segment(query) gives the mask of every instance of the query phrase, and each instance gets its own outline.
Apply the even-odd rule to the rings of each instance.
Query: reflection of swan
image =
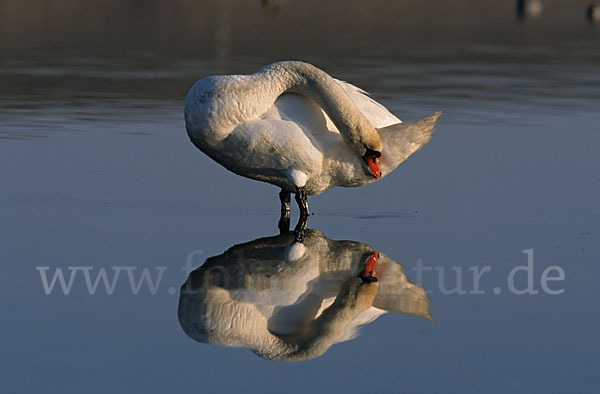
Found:
[[[402,123],[384,107],[367,96],[365,92],[347,83],[337,80],[308,63],[290,61],[272,64],[251,75],[211,76],[198,81],[191,89],[186,99],[185,110],[186,129],[193,143],[206,154],[236,174],[280,186],[283,208],[289,210],[290,193],[295,193],[303,218],[308,215],[307,195],[319,194],[335,186],[351,187],[365,185],[385,176],[429,141],[440,113],[421,121]]]
[[[367,324],[386,312],[410,314],[432,319],[428,312],[429,302],[424,289],[409,282],[403,272],[403,267],[364,243],[349,241],[332,241],[316,230],[307,230],[304,243],[294,243],[294,237],[291,233],[265,238],[234,246],[221,255],[209,258],[202,267],[191,273],[181,290],[178,315],[181,326],[189,336],[200,342],[248,348],[263,358],[278,360],[301,360],[321,356],[332,344],[356,337],[360,325]],[[377,281],[358,279],[365,274],[365,264],[378,255],[379,259],[375,266]]]

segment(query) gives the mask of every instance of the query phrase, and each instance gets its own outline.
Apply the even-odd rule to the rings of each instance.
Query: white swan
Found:
[[[199,268],[191,273],[181,289],[178,311],[178,319],[185,333],[198,342],[249,348],[261,357],[276,360],[297,361],[321,356],[334,344],[357,337],[360,326],[370,323],[387,312],[413,315],[433,320],[429,313],[429,300],[424,289],[410,282],[404,273],[404,267],[365,243],[351,241],[336,241],[329,239],[317,230],[307,229],[304,243],[296,243],[291,233],[259,239],[232,247],[221,255],[211,257]]]
[[[290,193],[295,193],[303,217],[309,216],[306,196],[319,194],[334,186],[353,187],[371,183],[385,176],[429,141],[440,113],[423,120],[403,123],[380,104],[371,99],[363,90],[333,78],[321,70],[307,63],[295,61],[287,61],[272,64],[251,75],[210,76],[200,80],[189,91],[185,105],[185,122],[188,135],[195,146],[229,170],[239,175],[273,184],[281,188],[282,212],[289,212]]]

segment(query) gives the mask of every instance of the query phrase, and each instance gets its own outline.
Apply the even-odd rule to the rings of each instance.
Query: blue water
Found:
[[[600,269],[599,155],[600,91],[597,41],[573,40],[570,44],[545,42],[525,50],[520,43],[449,46],[413,54],[405,62],[395,56],[325,56],[320,47],[302,56],[340,78],[363,87],[403,120],[416,120],[439,110],[445,111],[432,142],[379,183],[356,189],[335,189],[308,199],[313,212],[308,225],[331,239],[363,242],[405,266],[406,276],[415,283],[418,264],[434,268],[423,272],[421,286],[429,291],[431,320],[391,312],[362,327],[359,337],[332,346],[322,357],[295,363],[262,360],[247,349],[197,343],[182,331],[177,316],[179,289],[188,276],[182,268],[191,252],[194,269],[232,246],[277,233],[279,205],[277,188],[233,175],[198,151],[188,140],[181,115],[186,89],[197,79],[214,73],[253,72],[278,57],[265,48],[258,56],[236,55],[201,58],[177,56],[149,67],[95,53],[51,59],[19,54],[0,63],[0,195],[1,329],[0,374],[2,392],[270,392],[381,392],[592,393],[598,389],[597,330],[600,321],[595,292]],[[57,287],[47,296],[37,267],[49,267],[48,274],[73,267],[105,268],[136,267],[136,276],[147,267],[153,278],[166,266],[155,295],[145,285],[134,296],[123,271],[112,296],[101,286],[91,296],[79,271],[68,296]],[[533,249],[533,286],[538,294],[512,294],[506,282],[512,268],[528,265],[527,249]],[[552,296],[542,289],[541,274],[552,265],[564,271],[564,280],[548,281],[549,289],[563,292]],[[461,267],[464,294],[442,294],[438,280],[443,271],[447,290],[456,286],[454,267]],[[479,284],[484,294],[473,294],[472,267],[491,267]],[[528,286],[525,270],[514,275],[517,290]],[[292,223],[298,218],[293,206]]]

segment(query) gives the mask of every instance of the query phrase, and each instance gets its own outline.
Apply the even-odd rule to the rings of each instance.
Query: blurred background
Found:
[[[0,4],[0,47],[2,51],[2,72],[0,88],[3,94],[40,93],[39,78],[44,80],[43,94],[58,97],[85,84],[98,93],[177,99],[184,96],[192,80],[200,78],[209,65],[215,72],[222,65],[229,71],[250,72],[265,64],[284,59],[300,59],[332,67],[334,72],[348,64],[398,64],[440,62],[516,62],[524,64],[567,63],[598,63],[600,27],[586,19],[587,0],[545,0],[540,15],[518,19],[516,1],[444,0],[363,1],[355,0],[177,0],[173,1],[133,0],[114,1],[92,0],[83,2],[72,0],[43,1],[37,0],[3,0]],[[138,84],[114,76],[111,72],[128,72],[129,77],[138,80]]]

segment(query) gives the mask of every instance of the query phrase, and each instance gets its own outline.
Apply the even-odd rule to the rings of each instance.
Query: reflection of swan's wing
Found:
[[[264,358],[285,361],[297,361],[318,357],[328,350],[330,346],[344,339],[348,327],[372,304],[377,291],[377,283],[363,285],[357,277],[343,285],[334,303],[330,306],[317,318],[309,322],[303,331],[293,335],[283,336],[273,335],[269,329],[266,317],[254,305],[233,300],[227,290],[217,287],[205,288],[194,294],[189,293],[185,295],[183,287],[178,312],[180,324],[187,335],[198,341],[226,346],[243,347],[248,348]]]
[[[314,278],[319,276],[319,265],[308,262],[285,261],[285,249],[294,242],[293,233],[283,235],[263,238],[250,242],[233,246],[221,255],[209,258],[204,265],[190,276],[193,282],[193,287],[199,287],[208,284],[221,287],[227,289],[234,301],[254,304],[266,314],[270,314],[274,305],[289,305],[295,303],[300,295],[307,291],[307,284]]]
[[[183,288],[178,311],[180,324],[188,336],[200,342],[216,344],[224,346],[244,347],[254,349],[277,347],[285,347],[281,340],[268,331],[266,317],[252,304],[234,301],[226,290],[218,287],[210,287],[198,293],[186,295]]]
[[[425,289],[410,282],[404,273],[404,266],[395,262],[381,252],[380,257],[377,267],[377,273],[380,280],[380,284],[377,296],[373,306],[391,312],[420,316],[429,320],[433,320],[428,311],[430,302]]]
[[[425,290],[421,287],[410,282],[404,273],[404,266],[395,262],[383,253],[379,253],[380,257],[376,269],[379,280],[379,287],[372,307],[364,311],[346,326],[344,335],[337,340],[340,342],[352,339],[358,335],[360,327],[370,323],[383,314],[389,312],[419,316],[434,321],[428,311],[430,301]],[[327,261],[327,270],[321,277],[328,277],[333,274],[337,279],[342,275],[351,276],[355,275],[360,266],[365,263],[365,257],[376,251],[364,243],[349,241],[330,241],[338,251],[334,258]],[[327,308],[335,300],[331,297],[323,303],[321,310]],[[351,267],[343,262],[352,259],[355,264]],[[351,258],[341,256],[351,254]]]

